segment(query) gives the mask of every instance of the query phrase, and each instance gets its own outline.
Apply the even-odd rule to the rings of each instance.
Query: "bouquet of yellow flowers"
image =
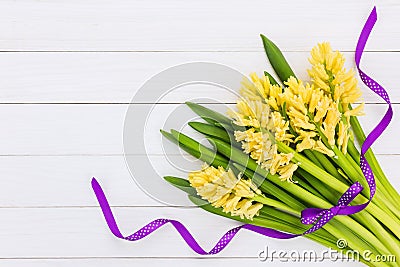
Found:
[[[393,114],[389,97],[385,89],[361,70],[359,64],[362,53],[377,16],[374,8],[367,21],[360,36],[355,53],[355,62],[361,80],[387,103],[389,108],[380,123],[366,136],[357,117],[364,115],[361,91],[354,70],[344,68],[345,57],[339,51],[333,51],[329,43],[320,43],[311,50],[308,82],[298,79],[279,49],[272,41],[261,35],[266,54],[276,74],[276,79],[268,72],[258,75],[253,73],[242,81],[236,107],[227,111],[225,115],[195,103],[186,103],[189,108],[204,120],[189,122],[190,127],[206,137],[210,143],[208,147],[186,135],[173,129],[168,132],[160,130],[164,136],[190,154],[205,163],[201,169],[190,172],[187,178],[167,176],[165,180],[187,193],[193,203],[206,211],[245,223],[227,232],[208,253],[203,249],[180,221],[168,219],[156,219],[129,236],[123,236],[119,230],[103,191],[96,180],[92,179],[92,185],[111,232],[117,237],[131,241],[142,239],[167,223],[171,223],[194,251],[203,255],[220,253],[241,228],[275,238],[286,239],[303,236],[332,249],[339,249],[345,256],[357,259],[371,266],[399,266],[395,260],[400,258],[400,196],[385,176],[370,147],[388,125]],[[345,237],[345,244],[339,243]]]
[[[309,76],[309,83],[298,79],[277,46],[261,34],[267,56],[279,80],[266,71],[261,76],[253,73],[243,81],[235,109],[228,110],[226,116],[194,103],[187,103],[188,107],[201,117],[205,122],[189,122],[191,127],[206,137],[212,143],[212,148],[203,145],[186,135],[174,130],[168,132],[161,130],[162,134],[190,154],[204,162],[204,167],[188,174],[188,179],[166,176],[166,180],[187,193],[191,201],[206,211],[249,224],[296,234],[308,233],[303,236],[335,250],[337,239],[345,237],[349,245],[343,250],[371,251],[371,257],[378,255],[393,255],[400,259],[400,207],[400,196],[386,178],[371,149],[364,154],[376,179],[376,192],[369,192],[370,184],[364,177],[363,166],[360,162],[360,152],[357,146],[363,144],[366,137],[356,116],[364,115],[363,104],[356,104],[362,95],[353,69],[348,70],[344,68],[345,57],[339,51],[333,51],[329,43],[320,43],[311,50]],[[356,183],[365,188],[353,199],[344,199],[355,205],[365,203],[372,199],[363,211],[352,213],[347,216],[335,216],[320,225],[318,232],[299,222],[305,207],[311,207],[325,211],[336,205],[341,196]],[[376,266],[388,264],[359,259],[367,264]]]

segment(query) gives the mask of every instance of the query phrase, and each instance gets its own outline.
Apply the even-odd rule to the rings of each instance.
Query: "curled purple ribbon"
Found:
[[[246,229],[260,234],[266,236],[279,239],[288,239],[308,234],[318,230],[331,220],[335,215],[347,215],[354,214],[361,211],[368,206],[374,196],[376,189],[374,175],[364,155],[376,140],[388,126],[393,116],[393,111],[389,97],[385,89],[361,70],[359,66],[361,57],[368,38],[377,19],[376,7],[374,7],[367,20],[360,35],[357,45],[355,55],[355,60],[361,79],[369,88],[383,99],[388,105],[388,110],[382,119],[367,137],[362,145],[360,157],[360,167],[369,186],[370,194],[369,200],[363,204],[353,206],[349,206],[350,202],[364,189],[359,182],[354,183],[340,198],[335,206],[329,209],[309,208],[302,210],[301,222],[304,224],[315,224],[302,234],[295,234],[287,233],[268,228],[247,224],[236,227],[230,230],[222,236],[213,249],[208,252],[203,249],[194,238],[183,224],[178,221],[169,219],[157,219],[149,223],[134,233],[128,236],[123,236],[119,230],[112,212],[104,193],[101,187],[95,178],[92,179],[92,186],[107,223],[111,231],[116,237],[130,241],[136,241],[149,235],[167,223],[171,223],[179,233],[191,249],[197,253],[203,255],[217,254],[225,248],[239,231],[241,229]]]

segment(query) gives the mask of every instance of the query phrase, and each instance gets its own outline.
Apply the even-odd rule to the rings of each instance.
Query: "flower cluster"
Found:
[[[290,161],[293,156],[292,152],[287,154],[278,152],[275,140],[271,137],[270,133],[275,133],[275,137],[279,140],[289,140],[293,136],[286,133],[284,129],[288,128],[288,122],[281,121],[273,118],[268,105],[259,99],[253,98],[253,101],[248,98],[237,101],[237,111],[229,110],[228,114],[236,125],[247,127],[245,131],[235,131],[234,134],[236,141],[241,142],[243,151],[256,161],[261,167],[267,170],[272,174],[278,173],[281,180],[293,182],[292,177],[294,172],[298,166]],[[283,123],[284,125],[279,124]]]
[[[360,100],[362,94],[360,89],[357,84],[357,82],[353,68],[348,71],[344,68],[345,57],[338,51],[333,52],[329,43],[325,42],[317,45],[311,51],[311,57],[308,61],[312,64],[312,68],[308,72],[315,85],[331,95],[332,99],[341,103],[344,110],[348,110],[348,105],[356,102]]]
[[[348,141],[351,136],[350,127],[350,116],[357,116],[362,115],[363,104],[351,110],[348,105],[360,100],[361,92],[357,85],[357,81],[352,70],[348,71],[343,67],[344,61],[343,55],[337,51],[333,52],[328,43],[322,43],[312,49],[310,61],[313,67],[308,71],[313,83],[304,83],[300,80],[293,77],[284,82],[285,87],[277,84],[272,84],[267,76],[258,77],[255,73],[250,75],[251,82],[247,80],[242,83],[241,94],[245,98],[264,103],[271,107],[276,140],[289,144],[292,143],[296,145],[296,149],[300,152],[306,149],[318,151],[331,157],[335,155],[332,149],[335,145],[346,154]]]
[[[262,195],[261,191],[249,180],[243,179],[240,174],[237,178],[231,169],[226,170],[222,167],[215,168],[205,164],[201,170],[189,173],[189,181],[191,186],[194,187],[199,195],[217,208],[222,207],[224,212],[229,213],[233,216],[239,216],[242,218],[252,219],[256,215],[258,215],[259,211],[263,206],[263,204],[255,202],[251,199],[257,195]]]

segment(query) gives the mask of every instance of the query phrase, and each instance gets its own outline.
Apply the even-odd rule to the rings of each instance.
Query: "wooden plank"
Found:
[[[148,79],[170,67],[183,63],[194,62],[212,62],[222,64],[237,70],[246,75],[254,71],[261,75],[264,69],[273,72],[263,52],[187,52],[183,53],[173,52],[166,53],[0,53],[0,103],[129,103],[132,98]],[[396,66],[400,59],[400,53],[381,53],[371,52],[364,55],[362,63],[364,70],[387,88],[393,102],[400,103],[400,92],[397,88],[397,82],[394,78],[397,74],[397,68],[391,68],[386,66]],[[135,100],[135,102],[150,103],[157,101],[161,103],[181,103],[194,98],[201,98],[206,102],[211,98],[226,103],[236,101],[236,96],[214,85],[197,85],[176,88],[160,99],[149,97]],[[287,52],[285,54],[296,73],[302,80],[309,80],[306,69],[310,67],[308,62],[309,52]],[[360,86],[364,93],[364,101],[368,103],[380,102],[380,99],[364,86]],[[354,53],[345,53],[347,68],[354,67]],[[161,88],[161,92],[167,92],[169,88]],[[238,91],[238,85],[231,90]]]
[[[307,51],[318,41],[331,40],[335,46],[342,50],[354,50],[359,33],[373,5],[361,0],[316,2],[311,0],[274,2],[259,0],[251,4],[237,1],[204,1],[197,3],[174,0],[167,3],[118,0],[119,1],[36,1],[32,0],[19,2],[9,0],[0,2],[0,51],[119,51],[123,50],[148,51],[229,51],[233,50],[248,51],[262,51],[258,34],[264,33],[277,42],[283,50]],[[379,14],[379,20],[367,48],[368,50],[398,51],[400,46],[400,36],[398,27],[400,7],[397,0],[381,0],[376,2]]]
[[[111,205],[118,206],[163,206],[165,205],[155,200],[142,191],[130,174],[126,166],[123,156],[45,156],[29,157],[0,157],[0,172],[0,176],[4,178],[0,190],[0,207],[25,207],[94,206],[98,206],[90,184],[92,177],[96,177],[104,188]],[[175,197],[175,203],[184,206],[193,206],[186,194],[173,187],[161,178],[166,175],[174,175],[186,178],[187,173],[172,166],[164,156],[152,156],[151,160],[158,163],[153,165],[159,174],[150,177],[150,170],[146,173],[144,169],[141,175],[135,178],[157,179],[163,187],[165,192]],[[186,171],[198,169],[202,165],[198,162],[191,163],[179,156],[168,156],[170,160],[182,165],[186,164]],[[139,166],[148,159],[146,155],[132,156]]]
[[[162,200],[172,200],[174,205],[187,206],[193,206],[185,194],[167,183],[160,177],[167,175],[173,175],[186,178],[188,172],[199,169],[202,164],[198,161],[191,161],[181,156],[168,155],[168,159],[163,156],[149,156],[158,175],[151,176],[151,171],[142,170],[136,177],[136,184],[127,168],[123,156],[58,156],[54,157],[44,156],[10,157],[0,157],[0,176],[2,180],[0,191],[0,207],[77,207],[84,206],[97,207],[98,205],[90,185],[91,178],[96,177],[101,184],[112,206],[131,206],[135,207],[150,206],[165,206],[140,190],[145,185],[141,183],[142,179],[151,179],[159,181],[159,185],[164,193],[173,196],[173,198],[165,198],[155,195]],[[400,191],[400,180],[396,179],[400,169],[399,165],[400,155],[378,155],[378,159],[387,176],[395,187]],[[146,155],[136,155],[134,159],[138,166],[148,159]]]
[[[10,267],[25,265],[29,265],[31,267],[48,267],[56,265],[60,267],[76,265],[81,267],[92,266],[96,266],[100,267],[105,266],[117,266],[121,267],[142,266],[152,266],[156,267],[161,266],[175,266],[180,265],[196,267],[201,267],[205,265],[218,267],[223,266],[238,267],[247,265],[256,266],[264,266],[268,263],[268,266],[287,266],[288,263],[293,266],[320,266],[321,262],[323,262],[324,266],[364,266],[364,264],[353,262],[332,261],[328,259],[315,261],[291,260],[285,258],[277,259],[266,262],[262,262],[254,258],[242,259],[244,258],[216,258],[215,256],[202,258],[198,257],[191,259],[180,258],[178,259],[156,259],[128,258],[130,259],[120,258],[78,259],[14,259],[0,260],[0,262]]]
[[[38,156],[10,157],[2,156],[0,160],[0,176],[2,180],[0,188],[0,207],[20,207],[77,207],[84,206],[97,207],[98,205],[91,188],[90,183],[92,177],[96,177],[101,184],[112,206],[131,206],[135,207],[150,206],[165,206],[144,193],[131,176],[126,166],[123,156]],[[163,197],[165,195],[155,195],[156,199],[171,200],[175,205],[186,206],[193,206],[187,198],[186,194],[166,183],[161,177],[171,175],[186,178],[187,172],[199,169],[202,164],[198,161],[191,161],[191,158],[171,154],[167,158],[163,156],[149,156],[157,173],[153,176],[150,170],[140,170],[135,177],[140,186],[143,188],[142,179],[150,179],[157,180],[165,193],[174,198]],[[400,191],[400,180],[395,178],[400,170],[398,163],[400,159],[400,155],[378,155],[378,160],[387,176],[395,187]],[[146,155],[133,156],[137,167],[147,160]]]
[[[124,118],[128,105],[103,105],[99,104],[91,105],[68,104],[62,105],[19,105],[11,104],[9,105],[0,105],[0,116],[4,130],[0,132],[0,142],[1,150],[0,155],[66,155],[89,154],[106,155],[123,153],[123,132]],[[137,115],[134,121],[130,122],[138,130],[131,136],[137,140],[144,140],[145,147],[137,147],[131,154],[139,154],[160,155],[164,154],[164,150],[171,154],[180,154],[179,150],[175,146],[163,138],[159,132],[161,128],[168,130],[171,128],[178,129],[196,138],[200,138],[200,135],[194,135],[192,130],[185,124],[190,120],[198,118],[186,107],[178,104],[146,105],[135,105]],[[398,154],[400,150],[400,142],[393,142],[392,137],[396,135],[400,130],[397,118],[400,113],[400,105],[394,105],[395,116],[392,123],[386,132],[381,137],[374,146],[374,150],[379,154]],[[367,116],[361,117],[361,122],[367,132],[374,127],[383,115],[386,109],[385,105],[371,105],[366,106]],[[233,106],[216,104],[209,106],[221,112],[225,112],[227,108]],[[149,115],[148,111],[153,108]],[[203,143],[208,143],[203,139]],[[146,121],[146,124],[140,122]]]

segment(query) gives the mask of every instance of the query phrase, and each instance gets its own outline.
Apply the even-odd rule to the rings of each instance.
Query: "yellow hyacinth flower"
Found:
[[[296,181],[293,181],[292,176],[293,178],[293,173],[297,170],[298,166],[298,165],[293,163],[289,163],[289,164],[282,167],[279,171],[280,178],[282,181],[286,181],[294,183]]]
[[[256,195],[262,195],[261,191],[249,180],[245,180],[241,176],[237,177],[231,169],[226,170],[221,166],[217,168],[206,165],[205,164],[201,170],[189,173],[189,181],[191,186],[195,188],[199,196],[208,201],[212,205],[217,208],[222,207],[223,211],[242,218],[252,219],[254,216],[258,215],[259,211],[264,205],[252,200]]]
[[[262,129],[270,132],[276,141],[289,145],[294,142],[297,151],[301,152],[307,149],[318,151],[331,157],[335,155],[331,147],[337,146],[343,153],[347,153],[347,145],[350,134],[350,128],[344,125],[349,123],[349,117],[362,114],[363,104],[351,111],[346,103],[358,99],[359,93],[353,71],[344,71],[344,56],[338,52],[333,52],[329,43],[322,43],[312,49],[310,61],[313,67],[309,72],[314,84],[305,83],[291,76],[284,84],[286,87],[271,84],[268,77],[264,76],[259,77],[254,72],[250,76],[250,80],[244,81],[240,92],[243,97],[237,104],[237,111],[229,111],[228,115],[233,119],[235,124],[247,127],[247,131],[235,132],[236,141],[241,142],[243,151],[255,159],[259,165],[273,174],[278,173],[283,180],[291,181],[292,173],[297,167],[280,161],[280,156],[267,134],[263,133]],[[340,124],[342,118],[345,119],[345,124]]]
[[[241,96],[248,99],[253,100],[260,100],[262,99],[260,95],[259,96],[258,91],[256,87],[253,82],[246,78],[241,82],[241,87],[239,91]]]
[[[337,143],[339,148],[345,153],[345,150],[343,150],[347,147],[347,143],[349,138],[348,128],[349,130],[349,124],[346,124],[342,121],[339,122],[338,132],[338,136]]]
[[[288,132],[289,126],[289,122],[284,120],[279,112],[271,112],[267,104],[259,100],[254,101],[247,99],[247,101],[243,100],[238,101],[237,106],[237,111],[229,110],[228,115],[233,118],[235,125],[250,127],[244,131],[235,131],[234,134],[236,141],[241,143],[243,151],[253,159],[263,168],[267,170],[272,174],[278,173],[282,179],[293,183],[292,176],[295,169],[292,165],[290,169],[286,167],[291,164],[290,161],[294,154],[290,154],[278,153],[276,145],[269,135],[272,134],[276,140],[287,143],[292,142],[294,136]]]
[[[295,142],[302,141],[299,143],[297,143],[296,148],[296,150],[300,152],[307,149],[311,149],[315,146],[315,142],[316,142],[313,138],[317,136],[317,133],[314,131],[305,131],[301,130],[299,131],[299,135],[296,139]]]
[[[327,155],[331,157],[335,156],[334,152],[326,147],[322,141],[321,140],[317,140],[315,143],[314,147],[312,149]]]
[[[289,131],[289,121],[286,121],[279,112],[272,112],[271,115],[272,120],[273,124],[273,128],[275,140],[285,143],[289,143],[293,142],[293,139],[294,135],[290,134]]]
[[[345,56],[337,51],[333,52],[329,43],[320,43],[311,50],[311,58],[309,58],[312,68],[308,70],[308,73],[317,87],[322,89],[332,96],[333,101],[339,101],[347,105],[357,102],[361,96],[361,91],[358,85],[357,80],[352,69],[348,71],[344,68]]]
[[[251,76],[251,80],[258,85],[253,88],[252,92],[260,98],[256,102],[270,106],[273,111],[271,115],[273,126],[270,130],[274,134],[275,140],[287,144],[296,143],[296,149],[300,152],[306,149],[315,150],[331,156],[333,151],[325,146],[334,146],[337,138],[336,128],[343,114],[339,110],[338,102],[333,100],[328,93],[314,84],[303,83],[301,80],[291,77],[285,82],[286,88],[270,84],[266,77],[259,78],[254,72]],[[339,57],[335,52],[332,57],[326,57],[321,51],[331,51],[329,44],[323,44],[319,49],[314,49],[314,55],[313,60],[330,60],[330,70],[336,70],[342,65],[341,60],[335,61],[334,56]],[[259,123],[252,123],[238,119],[238,125],[256,127]],[[321,134],[325,136],[319,136],[318,141],[322,138],[326,139],[328,143],[323,145],[317,145],[317,136]],[[301,137],[303,131],[310,132],[314,132],[313,137],[307,136],[307,138]],[[321,68],[318,68],[320,78],[327,78],[328,73],[323,73]],[[359,109],[349,111],[345,114],[359,114]],[[248,146],[252,143],[245,145],[248,152]],[[346,139],[342,144],[348,144]],[[285,112],[286,118],[281,114]],[[343,151],[346,151],[346,147],[344,147]],[[349,134],[344,137],[348,138]],[[238,109],[241,109],[239,104]]]
[[[323,135],[324,145],[341,147],[345,154],[347,150],[347,144],[350,133],[350,128],[346,127],[347,133],[341,135],[340,145],[337,141],[338,137],[337,127],[340,120],[344,120],[349,125],[351,116],[358,116],[363,114],[361,105],[351,111],[348,106],[361,98],[361,91],[358,87],[356,78],[353,69],[347,71],[344,67],[345,58],[339,51],[333,51],[329,43],[321,43],[312,49],[310,60],[312,67],[308,72],[313,82],[311,85],[293,77],[291,77],[284,83],[286,87],[271,84],[267,76],[258,76],[254,72],[250,76],[251,82],[244,84],[241,93],[245,96],[251,95],[252,99],[265,103],[274,111],[281,115],[280,119],[276,114],[272,115],[275,131],[275,140],[289,144],[304,130],[317,132]],[[314,144],[318,140],[308,137],[307,140],[301,139],[302,144],[296,147],[303,150],[311,146],[332,156],[331,149],[326,150]],[[297,136],[292,136],[294,131]]]
[[[327,114],[328,110],[332,105],[330,104],[332,103],[330,99],[328,97],[324,96],[325,97],[322,97],[316,106],[316,113],[314,117],[314,121],[316,122],[320,122],[325,116]]]
[[[315,90],[312,95],[311,94],[310,101],[308,103],[308,108],[309,112],[313,114],[315,111],[317,106],[320,101],[324,96],[324,94],[322,90],[316,89]]]
[[[270,82],[268,77],[264,76],[263,75],[260,79],[256,74],[257,73],[252,73],[251,72],[250,77],[256,88],[258,94],[264,99],[269,95],[269,93],[271,86]]]
[[[259,100],[252,100],[244,98],[244,99],[238,101],[236,105],[237,111],[232,110],[228,110],[228,116],[234,119],[234,121],[237,125],[244,126],[251,126],[257,128],[263,127],[264,128],[270,128],[272,123],[270,119],[270,110],[269,106],[264,104]]]
[[[363,110],[363,103],[351,111],[348,106],[355,103],[360,100],[362,94],[360,89],[353,68],[347,71],[344,67],[345,57],[338,51],[333,52],[329,43],[321,43],[312,49],[309,60],[312,66],[308,71],[310,77],[316,87],[324,91],[326,95],[338,106],[331,118],[336,117],[335,120],[328,122],[324,121],[322,125],[322,131],[327,138],[331,146],[335,145],[336,138],[336,145],[341,149],[343,153],[347,153],[347,145],[350,134],[350,127],[345,127],[343,123],[339,125],[340,129],[336,136],[334,132],[339,122],[336,118],[341,117],[345,124],[350,124],[350,116],[357,116],[364,115]],[[311,102],[309,109],[312,110],[318,106],[317,102],[321,100],[321,96],[315,96]],[[317,119],[321,119],[320,115]]]
[[[351,110],[348,110],[343,114],[347,117],[354,116],[358,116],[365,115],[364,110],[363,112],[364,107],[364,103],[362,103],[355,108]]]

